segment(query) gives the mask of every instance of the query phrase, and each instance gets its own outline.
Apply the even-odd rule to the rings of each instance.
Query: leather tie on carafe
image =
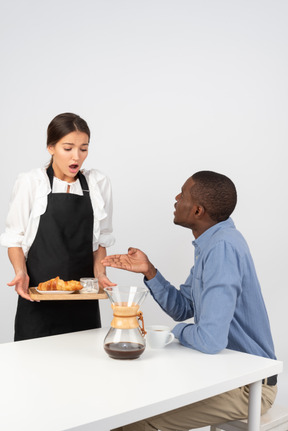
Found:
[[[143,337],[146,333],[144,328],[144,324],[143,313],[139,309],[139,305],[133,303],[131,306],[123,305],[119,305],[111,304],[113,311],[113,319],[111,323],[111,327],[118,329],[132,329],[139,328]],[[141,327],[139,323],[139,322],[141,322]]]

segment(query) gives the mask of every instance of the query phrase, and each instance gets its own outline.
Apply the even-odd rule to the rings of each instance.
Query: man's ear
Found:
[[[200,205],[195,205],[194,213],[196,217],[197,216],[199,218],[200,218],[204,215],[205,211],[204,207]]]

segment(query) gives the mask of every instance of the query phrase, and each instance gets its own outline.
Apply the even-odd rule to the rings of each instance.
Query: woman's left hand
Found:
[[[104,289],[105,287],[116,286],[117,284],[111,282],[108,278],[106,274],[100,274],[97,276],[98,280],[99,288]]]

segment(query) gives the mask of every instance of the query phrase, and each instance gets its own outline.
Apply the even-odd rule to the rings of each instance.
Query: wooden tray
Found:
[[[76,300],[107,299],[108,297],[106,293],[102,290],[100,288],[99,293],[80,293],[77,291],[73,293],[65,293],[61,294],[61,293],[57,294],[49,293],[48,294],[42,293],[37,292],[36,288],[32,287],[28,289],[31,297],[31,299],[38,301],[57,300]]]

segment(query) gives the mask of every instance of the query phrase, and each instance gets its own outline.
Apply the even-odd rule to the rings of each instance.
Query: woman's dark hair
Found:
[[[213,221],[220,222],[228,219],[234,210],[237,202],[237,194],[235,185],[227,176],[211,171],[199,171],[192,176],[192,178],[195,183],[190,190],[192,198],[198,202],[206,211]]]
[[[48,126],[47,131],[47,147],[51,146],[55,146],[59,140],[61,140],[65,136],[70,133],[76,131],[82,132],[87,134],[90,142],[90,130],[85,120],[78,115],[71,113],[63,113],[58,115],[52,120]],[[50,166],[52,163],[52,159],[51,157]]]

